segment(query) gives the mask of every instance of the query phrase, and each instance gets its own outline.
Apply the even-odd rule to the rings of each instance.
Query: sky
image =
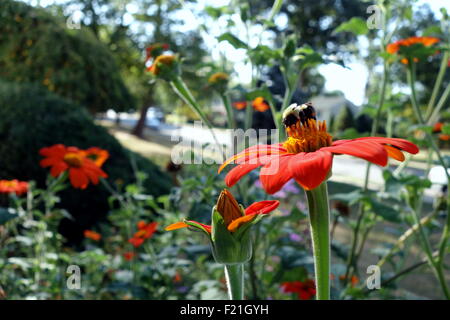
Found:
[[[364,103],[364,89],[367,82],[368,72],[363,61],[355,61],[348,64],[346,68],[333,64],[328,64],[319,66],[318,71],[325,77],[325,91],[342,91],[346,98],[358,106]],[[225,19],[219,19],[218,23],[210,23],[211,27],[208,33],[204,32],[202,34],[210,50],[214,60],[219,60],[221,55],[225,55],[228,60],[234,63],[235,73],[234,75],[240,83],[249,83],[251,78],[250,66],[245,60],[245,53],[243,49],[234,49],[231,45],[226,42],[217,43],[216,37],[227,31],[227,28]],[[197,28],[200,24],[197,12],[201,11],[206,5],[216,7],[225,5],[230,0],[198,0],[196,4],[188,3],[184,4],[185,9],[179,11],[179,18],[185,22],[184,26],[180,27],[180,31],[185,31]],[[247,34],[243,25],[237,15],[232,17],[236,25],[233,29],[233,33],[243,40],[248,38],[251,45],[255,45],[261,32],[262,26],[256,26],[250,29],[250,35]],[[450,0],[418,0],[415,7],[428,3],[439,18],[440,16],[439,8],[444,7],[450,12]],[[40,0],[40,5],[44,6],[56,3],[66,2],[68,0]],[[287,22],[285,16],[279,16],[275,22],[278,25],[285,25]],[[270,44],[270,33],[266,33],[262,38],[263,43]],[[28,0],[30,4],[37,4],[39,0]],[[359,44],[364,45],[364,41],[359,39]],[[134,10],[137,8],[129,7],[126,8],[130,10]],[[130,22],[133,20],[130,15]]]

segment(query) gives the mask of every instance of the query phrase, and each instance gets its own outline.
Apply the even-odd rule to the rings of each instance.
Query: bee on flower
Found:
[[[345,140],[332,141],[332,136],[328,133],[325,121],[316,121],[316,113],[311,103],[302,105],[292,104],[283,112],[283,121],[288,137],[283,143],[268,145],[258,145],[248,148],[224,162],[219,169],[219,173],[226,167],[233,163],[238,164],[225,176],[225,182],[229,188],[236,184],[242,177],[258,167],[262,167],[260,173],[260,179],[263,187],[268,194],[272,194],[280,190],[289,180],[293,179],[306,190],[315,189],[331,175],[333,156],[343,154],[355,156],[381,166],[386,166],[390,157],[399,161],[404,161],[403,151],[413,154],[420,152],[417,146],[407,140],[395,138],[367,137]]]

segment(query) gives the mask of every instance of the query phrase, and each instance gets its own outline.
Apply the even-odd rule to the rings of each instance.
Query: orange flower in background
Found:
[[[91,183],[95,185],[99,183],[99,177],[107,178],[107,174],[102,170],[99,167],[94,161],[89,158],[86,152],[75,147],[67,147],[61,144],[58,144],[53,146],[40,149],[40,154],[45,157],[40,163],[41,167],[51,167],[50,174],[54,177],[60,176],[63,172],[68,171],[70,181],[73,187],[81,189],[84,189]]]
[[[138,230],[133,236],[133,237],[128,240],[128,242],[137,248],[143,244],[145,240],[151,238],[156,231],[157,229],[158,223],[156,222],[147,223],[144,221],[139,221],[137,224]]]
[[[221,82],[228,82],[229,78],[228,74],[227,74],[223,72],[216,72],[209,77],[208,82],[212,84],[215,84]]]
[[[442,130],[442,128],[444,124],[442,122],[438,122],[434,124],[432,132],[435,133],[440,133]]]
[[[98,233],[94,231],[90,230],[86,230],[85,229],[84,234],[85,237],[95,241],[99,241],[101,238],[101,234]]]
[[[246,108],[247,107],[247,103],[248,102],[244,101],[233,102],[233,107],[238,110],[241,110]]]
[[[268,110],[270,107],[265,101],[263,97],[258,97],[253,100],[252,105],[255,110],[260,112],[264,112]]]
[[[313,297],[315,296],[316,292],[315,284],[314,280],[310,279],[306,279],[308,280],[302,281],[304,282],[298,281],[285,282],[280,285],[285,293],[295,293],[298,295],[298,299],[303,300],[309,300]]]
[[[0,180],[0,193],[7,194],[14,193],[19,196],[20,195],[27,193],[28,189],[28,182],[25,182],[15,179],[13,180]]]
[[[123,256],[125,260],[130,261],[134,259],[136,255],[136,253],[129,251],[131,252],[127,252],[123,253]]]
[[[177,271],[174,277],[173,276],[173,281],[174,283],[178,283],[182,281],[182,277],[180,273],[178,272]]]
[[[351,278],[350,282],[352,287],[356,286],[359,282],[359,278],[357,276],[353,275]],[[339,280],[343,281],[347,278],[346,277],[345,275],[341,275],[340,277],[339,275]]]
[[[413,36],[415,37],[411,37],[404,39],[402,39],[393,43],[387,45],[386,50],[387,52],[391,54],[395,54],[399,52],[402,47],[409,47],[416,44],[420,44],[426,47],[430,47],[440,41],[440,39],[433,37],[419,37]],[[408,64],[408,58],[404,58],[400,60],[404,64]],[[419,60],[418,58],[414,58],[414,62],[418,62]]]
[[[154,62],[148,69],[152,74],[156,76],[160,74],[161,70],[161,66],[172,67],[176,61],[176,57],[172,55],[159,55],[155,60]]]
[[[229,188],[236,184],[242,177],[258,167],[262,167],[260,174],[260,179],[263,187],[268,194],[276,193],[289,181],[293,179],[306,190],[311,190],[318,187],[322,182],[326,180],[331,172],[333,156],[343,154],[355,156],[381,166],[386,166],[389,158],[404,161],[403,151],[413,154],[419,153],[418,146],[404,139],[375,137],[367,137],[348,140],[339,140],[332,142],[332,137],[327,131],[325,122],[316,121],[314,108],[309,104],[304,104],[300,106],[293,104],[287,108],[283,115],[283,120],[289,138],[284,143],[269,145],[259,145],[253,146],[230,158],[219,168],[219,173],[227,166],[232,163],[239,164],[225,176],[225,182]]]
[[[86,157],[90,159],[100,168],[109,157],[109,152],[106,150],[96,147],[92,147],[86,150],[85,149],[86,155]]]

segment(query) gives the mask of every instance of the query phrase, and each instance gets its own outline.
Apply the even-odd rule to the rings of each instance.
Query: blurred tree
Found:
[[[349,33],[335,33],[334,31],[338,26],[354,17],[360,17],[365,20],[368,16],[366,9],[371,4],[353,0],[285,0],[279,13],[287,18],[287,24],[274,24],[270,27],[278,37],[288,34],[295,33],[301,45],[307,44],[320,53],[325,54],[342,56],[346,50],[342,50],[348,43],[356,40],[356,35]],[[258,17],[262,12],[270,10],[274,0],[249,0],[250,6],[251,16]]]
[[[42,9],[29,6],[23,3],[10,0],[0,1],[0,32],[2,36],[0,40],[0,77],[12,81],[25,83],[30,82],[37,83],[51,91],[70,99],[85,107],[92,113],[113,109],[119,111],[128,110],[134,108],[134,99],[126,87],[114,58],[106,46],[97,40],[90,31],[83,28],[79,30],[70,30],[63,21],[49,14]]]
[[[340,132],[344,131],[345,129],[354,127],[355,123],[354,122],[354,117],[352,112],[348,106],[344,106],[334,118],[333,121],[332,133],[334,134],[338,134]]]

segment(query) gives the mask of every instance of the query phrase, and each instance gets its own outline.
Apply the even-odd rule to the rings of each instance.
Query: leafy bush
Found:
[[[31,7],[23,3],[7,0],[2,0],[0,4],[0,31],[2,35],[0,43],[0,76],[6,79],[19,82],[32,82],[37,83],[58,94],[88,108],[92,112],[104,111],[108,109],[125,110],[134,108],[133,99],[123,81],[113,56],[105,46],[87,29],[75,30],[68,29],[64,23],[41,9]]]
[[[0,81],[0,152],[2,156],[0,162],[0,178],[15,178],[23,180],[34,179],[41,187],[44,183],[49,170],[39,167],[39,162],[42,158],[39,154],[40,148],[58,143],[83,148],[95,146],[108,150],[111,155],[102,168],[109,174],[108,180],[112,185],[117,181],[124,184],[134,181],[134,173],[131,163],[134,158],[137,168],[148,175],[146,191],[154,196],[168,193],[170,186],[169,179],[150,161],[123,148],[116,139],[109,134],[105,129],[95,124],[87,112],[77,105],[34,85],[20,85]],[[105,187],[99,186],[89,186],[87,190],[78,190],[70,189],[63,192],[61,205],[77,218],[77,222],[80,231],[104,215],[108,209],[107,198],[109,194]],[[76,229],[75,235],[81,236]]]

